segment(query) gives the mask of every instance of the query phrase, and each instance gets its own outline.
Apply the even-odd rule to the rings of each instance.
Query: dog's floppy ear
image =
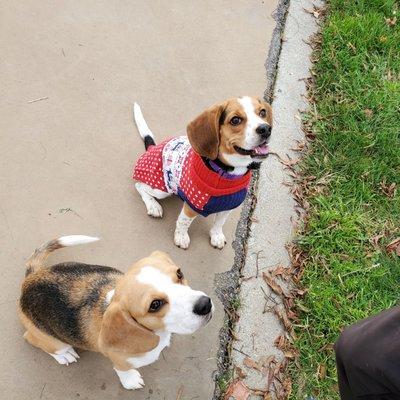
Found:
[[[195,152],[202,156],[206,157],[212,160],[216,159],[218,155],[220,126],[220,119],[226,104],[217,104],[206,110],[187,125],[187,135],[190,143]]]
[[[100,335],[100,341],[101,345],[105,350],[121,352],[132,354],[141,354],[152,350],[159,344],[159,337],[150,330],[139,324],[127,311],[123,310],[118,302],[112,302],[109,306],[104,314],[102,324]]]

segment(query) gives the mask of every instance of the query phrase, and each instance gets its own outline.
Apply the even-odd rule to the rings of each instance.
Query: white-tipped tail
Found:
[[[43,244],[38,248],[34,252],[27,261],[26,266],[26,275],[28,275],[43,267],[45,261],[50,254],[54,251],[61,248],[94,242],[100,239],[96,237],[87,236],[83,235],[70,235],[68,236],[63,236],[56,239],[51,240]]]
[[[134,105],[134,119],[138,129],[140,136],[144,139],[149,136],[154,139],[153,133],[152,133],[147,124],[142,113],[140,106],[135,102]]]
[[[58,239],[59,244],[64,247],[73,246],[81,244],[85,244],[94,242],[99,240],[99,238],[98,237],[94,237],[82,235],[70,235],[68,236],[63,236],[59,238]]]

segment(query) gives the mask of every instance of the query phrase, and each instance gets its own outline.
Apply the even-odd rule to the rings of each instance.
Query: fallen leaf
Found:
[[[287,341],[284,335],[280,335],[275,341],[274,343],[277,348],[281,350],[285,349],[285,348],[287,345]]]
[[[310,14],[314,16],[314,18],[318,19],[324,16],[326,12],[326,9],[323,7],[319,8],[314,5],[312,10],[307,9],[303,7],[304,11],[305,11]]]
[[[293,159],[289,158],[285,160],[285,159],[280,158],[280,162],[284,165],[288,167],[291,167],[295,165],[299,162],[299,158]]]
[[[397,21],[397,17],[396,16],[392,18],[386,18],[385,21],[387,25],[391,27],[395,26]]]
[[[258,396],[264,396],[266,392],[265,390],[255,389],[251,389],[251,394]]]
[[[291,148],[292,151],[299,152],[303,151],[305,147],[306,143],[303,141],[297,141],[297,145],[295,147]]]
[[[265,373],[265,367],[269,367],[270,364],[274,362],[275,362],[275,357],[273,355],[269,355],[271,356],[262,357],[259,362],[259,364],[262,368],[263,369],[263,373]]]
[[[251,368],[256,370],[261,371],[261,369],[258,363],[252,359],[248,357],[246,357],[243,362],[243,363],[246,367]]]
[[[384,234],[379,234],[374,236],[369,240],[371,244],[372,244],[374,248],[379,248],[379,244],[380,238],[381,240],[384,236]]]
[[[281,264],[279,264],[275,269],[271,271],[272,276],[274,277],[279,276],[283,279],[287,281],[290,277],[290,273],[289,268]]]
[[[296,356],[295,355],[293,351],[286,351],[285,350],[284,355],[287,359],[294,360]]]
[[[284,381],[282,387],[283,385],[285,399],[289,398],[290,395],[292,391],[292,382],[290,378],[288,376]]]
[[[326,376],[326,365],[324,364],[319,364],[318,366],[317,373],[317,377],[320,379],[324,379]]]
[[[305,295],[307,293],[308,289],[297,289],[297,288],[292,291],[292,293],[296,296],[301,297]]]
[[[235,372],[237,376],[241,379],[242,379],[246,378],[247,374],[243,371],[241,367],[237,366],[235,368]]]
[[[398,77],[396,73],[390,69],[389,69],[386,74],[386,76],[387,80],[392,81],[394,81],[398,79]]]
[[[382,181],[384,182],[380,182],[380,187],[383,193],[390,198],[392,198],[395,196],[396,192],[396,183],[394,182],[390,184],[387,184],[386,181]]]
[[[263,272],[263,274],[262,275],[264,280],[268,285],[275,293],[279,295],[283,295],[283,291],[282,287],[278,284],[268,272]]]
[[[298,320],[298,316],[297,315],[292,309],[288,309],[287,312],[287,317],[291,320],[296,321]],[[290,304],[290,308],[294,307],[293,306],[293,304]]]
[[[289,319],[285,311],[280,308],[276,307],[274,307],[274,311],[280,321],[287,331],[291,331],[292,329],[292,324]]]
[[[366,109],[363,111],[365,115],[367,118],[371,118],[373,114],[373,111],[370,109]]]
[[[274,369],[271,364],[268,371],[267,380],[267,389],[269,389],[275,378],[274,371]]]
[[[394,253],[398,256],[400,257],[400,237],[398,238],[397,238],[391,242],[386,246],[386,251],[389,253]]]
[[[247,400],[250,395],[250,391],[248,387],[240,380],[236,380],[231,383],[226,392],[224,398],[224,400]]]

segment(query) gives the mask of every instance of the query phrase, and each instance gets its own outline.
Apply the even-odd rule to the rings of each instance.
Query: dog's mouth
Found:
[[[242,155],[247,155],[253,158],[265,158],[267,157],[269,153],[269,149],[268,144],[265,142],[261,144],[252,149],[248,150],[235,145],[234,148],[236,152]]]

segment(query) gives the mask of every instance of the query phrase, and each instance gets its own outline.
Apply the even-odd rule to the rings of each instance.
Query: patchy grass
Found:
[[[226,372],[218,377],[217,384],[219,389],[222,394],[226,392],[229,386],[233,379],[233,371],[226,371]]]
[[[399,3],[393,0],[330,0],[328,12],[322,31],[322,43],[315,55],[317,60],[314,67],[315,81],[309,95],[315,101],[313,111],[306,116],[306,122],[315,137],[301,167],[301,173],[310,182],[305,189],[309,205],[308,216],[297,245],[308,255],[301,284],[309,290],[299,306],[302,311],[296,329],[297,338],[295,345],[299,353],[299,366],[292,366],[293,388],[292,399],[301,399],[312,396],[319,400],[338,399],[334,354],[332,347],[344,326],[399,303],[400,297],[400,257],[386,251],[384,246],[400,235],[400,189],[396,191],[400,184],[400,26]]]
[[[241,306],[241,300],[239,296],[235,296],[235,297],[231,299],[230,304],[231,306],[233,311],[235,311],[235,312],[239,310]]]

